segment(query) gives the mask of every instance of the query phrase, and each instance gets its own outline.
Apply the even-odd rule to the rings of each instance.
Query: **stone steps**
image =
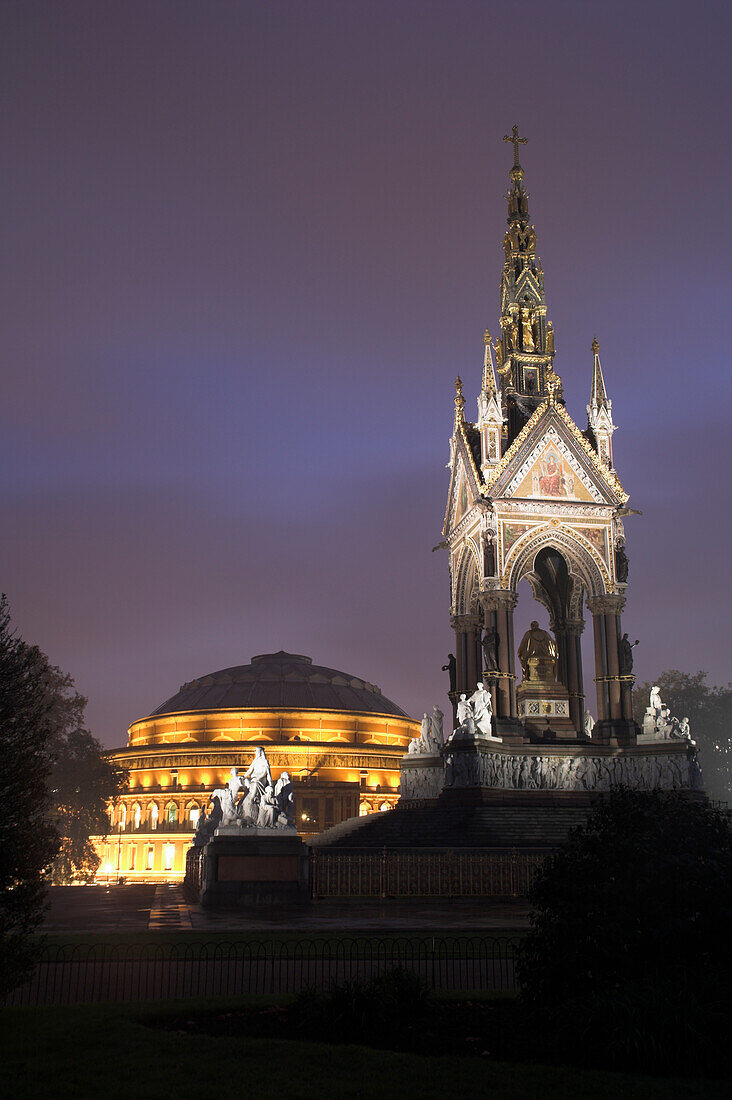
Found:
[[[584,821],[587,811],[579,807],[502,805],[493,806],[439,806],[423,809],[399,809],[365,817],[350,819],[320,834],[310,842],[315,847],[341,848],[412,847],[428,848],[487,847],[552,848],[564,842],[570,829]]]

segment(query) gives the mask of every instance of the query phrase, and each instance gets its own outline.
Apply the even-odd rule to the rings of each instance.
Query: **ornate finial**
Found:
[[[593,354],[595,355],[599,354],[600,346],[596,338],[593,338],[592,347]]]
[[[550,405],[556,404],[558,399],[562,398],[562,388],[560,376],[551,367],[546,373],[546,387],[548,395],[548,400]]]
[[[495,393],[495,378],[492,355],[492,338],[490,333],[486,328],[484,336],[484,342],[485,346],[484,359],[483,382],[482,388],[484,392]]]
[[[459,375],[455,382],[455,388],[456,392],[454,401],[456,413],[456,419],[463,420],[463,412],[465,401],[462,391],[462,381]]]
[[[528,139],[519,137],[518,130],[518,126],[514,125],[512,129],[512,136],[504,135],[503,141],[513,143],[514,151],[514,168],[520,167],[518,153],[518,145],[527,143]]]

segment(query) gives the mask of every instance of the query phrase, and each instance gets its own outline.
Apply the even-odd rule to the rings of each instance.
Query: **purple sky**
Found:
[[[447,2],[291,2],[6,0],[0,11],[3,281],[0,295],[2,579],[19,630],[69,673],[89,700],[89,727],[107,746],[124,744],[126,727],[195,676],[283,647],[370,680],[413,714],[444,698],[444,658],[450,647],[446,555],[430,551],[441,538],[455,374],[462,374],[471,417],[480,383],[484,327],[496,331],[510,149],[500,139],[517,122],[530,141],[522,153],[568,409],[583,428],[596,333],[616,423],[615,464],[640,516],[626,521],[631,572],[624,628],[640,639],[635,670],[644,679],[665,668],[708,669],[713,682],[729,680],[730,257],[730,12],[727,3]],[[545,614],[523,588],[517,626]]]

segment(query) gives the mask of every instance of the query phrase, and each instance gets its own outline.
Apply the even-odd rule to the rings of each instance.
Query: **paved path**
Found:
[[[51,887],[49,891],[50,904],[43,927],[44,932],[61,934],[90,932],[113,933],[156,931],[185,932],[260,931],[271,930],[332,932],[335,936],[355,931],[428,931],[493,932],[527,927],[529,906],[524,899],[480,898],[384,900],[380,899],[361,899],[349,902],[322,900],[299,906],[226,911],[211,911],[187,903],[179,885],[125,885],[121,886]]]
[[[148,923],[148,930],[188,931],[192,930],[192,925],[189,907],[186,902],[181,885],[175,885],[159,884],[156,888]]]

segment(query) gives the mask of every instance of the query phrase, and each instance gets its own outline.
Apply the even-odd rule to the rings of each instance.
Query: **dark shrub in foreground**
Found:
[[[713,1068],[726,1044],[725,1000],[729,990],[732,836],[727,818],[704,802],[693,802],[674,792],[641,792],[618,788],[596,805],[588,819],[546,863],[531,893],[533,929],[521,947],[518,970],[523,1002],[543,1024],[548,1044],[571,1050],[577,1058],[651,1070],[672,1069],[691,1071]]]
[[[429,991],[417,974],[400,968],[395,968],[368,981],[356,978],[333,987],[327,992],[304,991],[295,999],[291,1017],[298,1031],[306,1038],[387,1046],[401,1042],[424,1021],[429,995]]]

